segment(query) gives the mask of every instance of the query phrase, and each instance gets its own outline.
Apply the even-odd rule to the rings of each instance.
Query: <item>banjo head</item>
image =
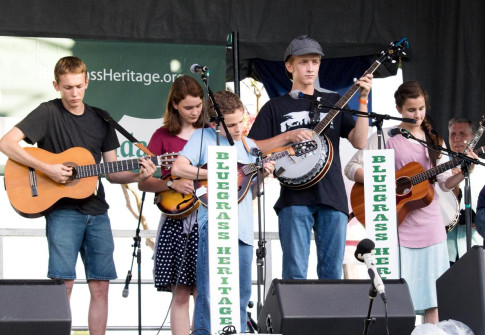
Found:
[[[301,156],[288,156],[278,160],[275,166],[275,175],[281,184],[291,188],[303,188],[311,186],[315,182],[312,182],[328,164],[331,150],[331,143],[325,135],[321,136],[314,133],[312,138],[317,144],[317,149]]]

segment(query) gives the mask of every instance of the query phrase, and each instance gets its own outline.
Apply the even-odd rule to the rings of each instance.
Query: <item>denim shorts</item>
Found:
[[[46,216],[46,231],[49,253],[48,278],[55,278],[72,280],[76,278],[76,264],[79,252],[84,264],[86,280],[109,280],[117,278],[113,257],[114,247],[114,243],[109,218],[107,213],[93,216],[84,214],[76,210],[64,209],[60,209],[52,212]]]

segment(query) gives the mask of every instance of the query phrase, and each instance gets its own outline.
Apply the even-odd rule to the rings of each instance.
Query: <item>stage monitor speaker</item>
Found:
[[[484,248],[481,246],[474,246],[467,252],[436,281],[437,291],[439,319],[444,320],[452,319],[462,322],[472,329],[475,334],[485,334],[485,261]]]
[[[0,280],[0,334],[31,335],[31,334],[42,335],[69,335],[71,330],[71,317],[67,293],[64,281],[60,280]]]
[[[258,319],[258,329],[260,333],[278,333],[286,335],[323,335],[327,334],[336,335],[362,334],[368,313],[370,302],[369,293],[371,286],[370,280],[284,280],[274,279],[269,290],[263,307]],[[416,318],[407,284],[404,280],[384,280],[385,288],[388,301],[388,322],[390,333],[394,335],[402,334],[408,335],[414,330]],[[369,325],[368,333],[374,335],[386,335],[385,306],[379,295],[372,302],[371,318],[375,318],[375,322]]]

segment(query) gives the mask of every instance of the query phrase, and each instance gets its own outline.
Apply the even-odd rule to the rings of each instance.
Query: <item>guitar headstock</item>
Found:
[[[481,120],[479,122],[479,126],[481,127],[485,127],[485,113],[483,114],[482,115]]]
[[[475,149],[474,151],[479,157],[480,158],[485,158],[485,146],[481,146],[481,147]]]
[[[400,58],[401,58],[406,55],[405,50],[405,49],[409,48],[409,44],[408,39],[405,37],[400,40],[396,42],[391,42],[390,47],[386,50],[381,52],[379,60],[380,63],[387,61],[395,62]]]
[[[173,163],[177,157],[178,157],[179,153],[171,152],[173,153],[169,153],[163,154],[157,157],[158,159],[158,166],[160,166],[165,169],[170,169],[173,164]]]
[[[316,150],[318,146],[315,140],[309,140],[309,141],[305,141],[296,143],[291,146],[292,150],[293,149],[295,157],[296,156],[300,156],[310,152]]]

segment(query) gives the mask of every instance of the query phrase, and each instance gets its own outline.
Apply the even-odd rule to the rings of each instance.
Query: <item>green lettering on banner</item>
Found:
[[[384,215],[386,214],[377,214],[373,221],[389,221],[388,218]]]
[[[218,266],[217,271],[218,269],[217,274],[224,274],[231,275],[232,273],[231,269],[228,267],[219,267]]]
[[[389,258],[387,257],[376,257],[376,265],[388,265],[389,263]]]
[[[231,219],[227,213],[226,212],[222,212],[215,218],[218,220],[229,220]]]
[[[221,294],[227,295],[231,293],[229,292],[233,289],[230,287],[218,287],[218,290],[221,291]]]
[[[382,204],[377,204],[373,205],[373,210],[374,212],[383,211],[389,211],[388,207],[386,206],[388,205]]]
[[[375,234],[376,241],[386,241],[388,240],[387,233],[379,233]]]
[[[217,182],[217,189],[219,189],[228,190],[229,188],[229,183],[227,182]]]
[[[229,222],[223,221],[219,222],[218,223],[218,229],[222,229],[226,230],[229,229]]]
[[[387,224],[381,223],[377,223],[379,224],[375,224],[375,230],[378,231],[387,231],[388,229]]]
[[[225,160],[229,159],[229,154],[226,152],[216,152],[216,159],[220,159]],[[220,164],[223,162],[218,162],[218,164]],[[229,169],[227,168],[229,167],[225,168],[223,169]]]
[[[386,161],[385,156],[372,156],[372,163],[381,163]]]
[[[224,163],[226,162],[217,162],[217,170],[228,170],[229,168],[229,166]]]
[[[226,285],[230,284],[228,282],[228,277],[219,277],[221,280],[221,285]]]
[[[387,267],[381,267],[377,269],[379,274],[380,274],[383,279],[385,279],[384,275],[390,275],[391,273],[390,269]]]
[[[216,172],[218,179],[223,179],[227,180],[229,175],[229,173],[227,172]]]
[[[386,169],[381,169],[381,166],[377,165],[374,165],[373,168],[373,173],[378,173],[382,172],[383,173],[387,171]]]
[[[219,313],[222,315],[227,315],[231,314],[231,307],[222,307],[219,309]]]
[[[389,252],[389,248],[385,247],[387,248],[375,248],[375,255],[378,256],[383,255],[387,255],[391,254]]]
[[[230,259],[230,257],[218,257],[218,264],[229,265],[231,264]]]
[[[387,188],[385,184],[383,185],[373,185],[374,190],[372,191],[375,192],[386,192],[387,190]]]
[[[233,304],[229,298],[227,297],[222,297],[220,301],[219,300],[218,305],[233,305]]]
[[[381,182],[385,182],[386,180],[386,175],[374,175],[373,178],[375,183]]]
[[[374,201],[378,202],[382,202],[387,200],[387,196],[384,194],[378,194],[374,195]]]
[[[230,255],[231,253],[231,247],[217,247],[217,254],[226,254]]]
[[[227,192],[218,192],[217,195],[217,199],[221,200],[225,200],[229,199],[229,193]]]
[[[232,318],[230,317],[220,317],[220,325],[232,325]]]
[[[218,232],[218,239],[221,240],[227,240],[231,237],[229,237],[229,232]]]
[[[228,205],[230,204],[226,202],[216,202],[216,209],[220,210],[225,209],[229,210],[232,208]]]

